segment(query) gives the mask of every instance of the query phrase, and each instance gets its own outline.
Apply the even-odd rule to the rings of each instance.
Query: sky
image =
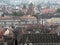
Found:
[[[52,2],[56,2],[60,3],[60,0],[0,0],[0,3],[9,4],[13,4],[11,5],[15,4],[13,5],[18,5],[22,2],[23,3],[32,3],[30,2],[35,3],[39,3],[43,2],[47,3],[48,1]]]

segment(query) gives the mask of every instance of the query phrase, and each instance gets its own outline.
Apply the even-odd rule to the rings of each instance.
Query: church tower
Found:
[[[30,15],[33,15],[34,13],[34,7],[33,3],[30,3],[27,13]]]
[[[27,8],[25,4],[24,4],[22,8],[22,12],[25,16],[27,12]]]

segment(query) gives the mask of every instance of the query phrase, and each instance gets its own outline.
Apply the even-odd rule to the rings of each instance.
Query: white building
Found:
[[[48,23],[49,21],[49,24],[59,24],[60,26],[60,18],[50,18],[52,19],[46,19]]]

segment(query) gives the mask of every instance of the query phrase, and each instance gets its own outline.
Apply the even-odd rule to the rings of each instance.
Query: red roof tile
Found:
[[[42,9],[41,12],[44,13],[50,13],[48,12],[54,13],[55,11],[55,9],[51,8],[49,9]]]

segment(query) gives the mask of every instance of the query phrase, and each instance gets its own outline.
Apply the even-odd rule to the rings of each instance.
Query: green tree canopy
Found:
[[[38,13],[34,15],[32,16],[35,16],[38,20],[40,18],[40,14]]]
[[[60,8],[59,8],[55,11],[58,13],[60,13]]]
[[[13,16],[18,16],[18,13],[17,12],[13,12]]]
[[[18,12],[13,12],[13,14],[11,15],[16,16],[22,16],[24,14],[20,11]]]
[[[37,19],[37,24],[39,24],[40,16],[40,14],[38,13],[32,16],[35,16]]]

